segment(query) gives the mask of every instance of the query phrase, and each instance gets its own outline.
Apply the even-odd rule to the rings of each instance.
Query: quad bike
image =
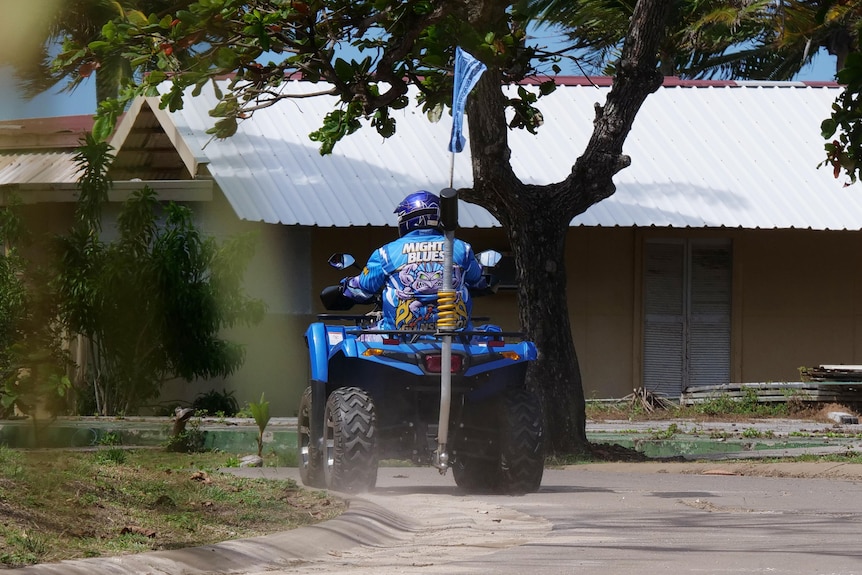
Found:
[[[484,325],[468,331],[378,330],[379,304],[366,315],[322,314],[308,328],[305,336],[309,352],[311,381],[301,397],[298,418],[298,448],[300,476],[305,485],[347,492],[368,491],[375,486],[379,460],[408,460],[418,465],[434,465],[444,474],[451,467],[456,484],[468,492],[524,493],[538,491],[543,473],[543,420],[540,399],[524,386],[527,364],[536,358],[536,347],[519,333],[502,332],[498,326]],[[342,295],[338,285],[325,288],[320,297],[328,310],[347,311],[355,304]],[[355,263],[352,255],[335,254],[329,263],[340,270]],[[478,256],[485,268],[497,264],[501,254],[486,251]]]

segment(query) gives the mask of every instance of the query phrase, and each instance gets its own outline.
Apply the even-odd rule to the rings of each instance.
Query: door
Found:
[[[722,384],[730,381],[730,338],[732,251],[729,242],[713,242],[690,240],[656,241],[646,243],[644,292],[643,384],[645,388],[675,398],[688,386]]]

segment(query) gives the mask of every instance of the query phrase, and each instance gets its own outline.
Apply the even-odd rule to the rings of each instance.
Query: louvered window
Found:
[[[686,386],[728,383],[730,374],[731,260],[731,248],[729,243],[679,241],[679,242],[647,242],[644,287],[644,360],[643,371],[644,387],[675,399]]]

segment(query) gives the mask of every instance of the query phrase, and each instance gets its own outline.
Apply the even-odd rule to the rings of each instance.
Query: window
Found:
[[[644,289],[644,347],[643,386],[649,390],[676,397],[688,386],[728,383],[730,378],[730,341],[732,250],[729,242],[712,242],[691,240],[647,242],[646,247]]]

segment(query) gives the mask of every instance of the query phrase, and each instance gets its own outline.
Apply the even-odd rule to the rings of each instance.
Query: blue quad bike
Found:
[[[375,309],[363,315],[321,314],[305,335],[310,359],[310,385],[303,391],[298,412],[298,463],[303,484],[349,493],[374,489],[380,460],[408,460],[417,465],[435,465],[443,474],[451,467],[456,485],[468,492],[519,494],[538,491],[543,473],[543,416],[539,397],[525,386],[527,363],[537,358],[534,343],[522,340],[522,334],[502,332],[498,326],[484,325],[469,331],[450,332],[446,351],[442,333],[431,331],[377,330],[380,314],[378,301]],[[355,304],[343,296],[338,286],[329,286],[320,296],[328,311],[347,311]],[[349,254],[335,254],[329,263],[340,270],[356,262]],[[443,357],[450,355],[448,384],[440,386]],[[479,258],[482,263],[499,261],[497,252],[484,252]]]

